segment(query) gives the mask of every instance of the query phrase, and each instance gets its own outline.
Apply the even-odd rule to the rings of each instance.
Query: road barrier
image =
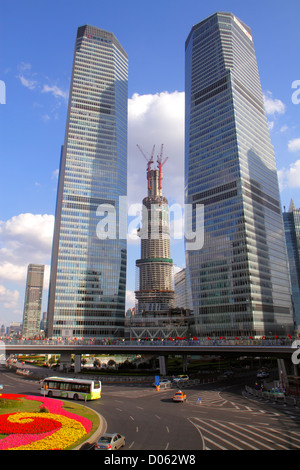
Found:
[[[275,403],[282,403],[286,405],[291,405],[295,406],[300,405],[300,397],[282,394],[278,394],[270,391],[258,390],[254,388],[245,385],[245,389],[247,393],[251,395],[256,397],[261,398],[267,401],[271,401]]]

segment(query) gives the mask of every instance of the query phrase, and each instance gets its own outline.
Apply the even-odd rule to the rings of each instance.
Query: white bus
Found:
[[[45,396],[52,397],[67,398],[71,398],[75,400],[90,400],[97,399],[101,398],[101,381],[97,380],[79,379],[74,378],[54,377],[48,377],[41,381],[41,389],[40,393]]]

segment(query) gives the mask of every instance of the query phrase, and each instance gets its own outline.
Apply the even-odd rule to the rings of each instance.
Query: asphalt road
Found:
[[[290,450],[300,449],[300,408],[258,400],[246,395],[243,386],[248,383],[244,378],[244,382],[226,382],[216,384],[186,387],[187,401],[183,403],[173,403],[172,398],[174,390],[161,390],[157,392],[154,387],[147,385],[102,385],[102,399],[88,402],[88,406],[95,410],[105,418],[107,425],[107,432],[118,432],[126,436],[126,446],[122,449],[129,451],[145,450],[166,451],[170,453],[184,451],[189,455],[194,450]],[[25,380],[11,373],[0,371],[0,381],[4,386],[4,392],[10,393],[39,394],[39,388],[37,383]]]

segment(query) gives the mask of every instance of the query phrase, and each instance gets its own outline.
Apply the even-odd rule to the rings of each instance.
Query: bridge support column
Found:
[[[290,359],[277,359],[278,369],[279,380],[281,383],[283,387],[287,389],[288,385],[288,381],[287,377],[296,374],[297,376],[297,366],[294,365]]]
[[[74,367],[74,371],[75,373],[79,373],[81,370],[81,356],[80,354],[76,354],[75,357]]]
[[[165,376],[167,373],[167,357],[165,356],[159,356],[159,360],[160,374],[161,375]]]
[[[62,371],[66,371],[70,370],[71,362],[71,357],[70,353],[64,352],[60,354],[60,365],[59,370]]]
[[[281,384],[284,388],[286,387],[287,379],[287,375],[286,370],[285,363],[284,359],[277,359],[278,368],[278,372],[279,380]]]
[[[187,371],[188,359],[187,355],[183,355],[182,358],[182,364],[183,372],[186,373]]]

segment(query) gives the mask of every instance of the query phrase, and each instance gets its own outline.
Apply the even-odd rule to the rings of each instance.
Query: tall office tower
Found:
[[[27,339],[32,338],[40,333],[40,328],[41,313],[43,289],[44,275],[44,265],[29,264],[27,272],[26,286],[25,295],[24,310],[23,315],[23,336]]]
[[[252,36],[250,28],[231,13],[218,12],[193,27],[186,41],[186,61],[185,192],[185,202],[193,205],[192,224],[195,231],[197,205],[204,205],[204,243],[202,248],[193,250],[191,244],[186,252],[186,262],[191,285],[196,334],[229,336],[242,335],[258,336],[291,333],[293,329],[291,298],[284,233],[274,152],[270,139]]]
[[[297,329],[298,333],[300,333],[300,208],[296,209],[292,200],[288,212],[283,212],[283,217],[289,265],[290,278],[291,282],[292,297],[294,312],[295,325]]]
[[[119,213],[120,196],[127,196],[127,112],[128,90],[128,60],[127,55],[113,34],[87,25],[78,28],[75,46],[65,138],[61,157],[52,258],[47,324],[47,336],[52,337],[70,336],[95,338],[124,336],[126,274],[126,237],[119,237],[120,220]],[[108,227],[108,221],[116,215],[115,235]]]
[[[162,194],[162,181],[163,177],[162,168],[166,160],[162,163],[162,150],[157,159],[158,168],[153,170],[150,168],[153,162],[154,146],[152,154],[148,162],[147,170],[148,194],[143,200],[142,226],[139,232],[141,239],[141,259],[136,261],[136,265],[139,270],[139,286],[136,292],[136,298],[138,302],[136,312],[137,315],[146,314],[154,314],[168,311],[173,305],[174,299],[173,276],[173,261],[170,257],[170,233],[168,201]]]
[[[186,269],[182,269],[174,275],[174,284],[175,288],[174,299],[174,304],[175,308],[179,308],[188,309],[190,310],[190,298],[188,290],[188,285],[186,277]]]

